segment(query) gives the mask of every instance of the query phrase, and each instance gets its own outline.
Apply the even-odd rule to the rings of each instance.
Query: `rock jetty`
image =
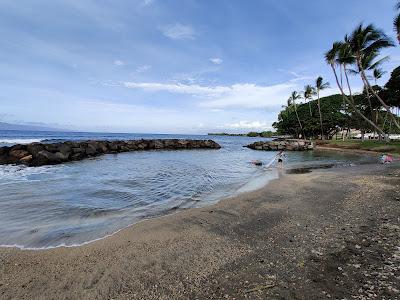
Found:
[[[95,157],[104,154],[116,153],[146,150],[170,150],[193,149],[218,149],[222,147],[219,144],[211,140],[191,140],[169,139],[158,139],[154,140],[139,140],[117,141],[70,141],[58,143],[33,143],[25,145],[19,144],[8,147],[0,147],[0,164],[24,164],[30,166],[38,166],[59,164],[71,161],[76,161],[91,157]]]
[[[283,140],[263,141],[256,142],[246,146],[247,147],[254,150],[275,151],[281,150],[290,151],[300,151],[313,150],[314,148],[314,143],[308,140],[288,139]]]

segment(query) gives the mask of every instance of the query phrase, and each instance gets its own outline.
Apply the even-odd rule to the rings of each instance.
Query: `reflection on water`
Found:
[[[64,245],[75,245],[103,237],[142,219],[161,215],[181,209],[203,206],[216,201],[221,198],[261,187],[268,181],[278,176],[275,168],[256,167],[248,162],[259,159],[267,164],[276,153],[250,150],[241,146],[254,142],[254,139],[239,137],[213,137],[223,148],[219,150],[154,151],[113,154],[61,165],[30,168],[19,166],[0,166],[0,245],[16,245],[23,247],[37,248]],[[329,155],[325,153],[294,152],[287,154],[287,166],[296,166],[320,163],[348,164],[349,162],[361,163],[369,159],[355,156]],[[151,138],[160,138],[160,136],[126,135],[116,135],[114,139]],[[94,137],[69,134],[66,136],[50,136],[59,139],[81,139]],[[206,138],[203,136],[161,136],[165,138]],[[26,138],[37,138],[37,134]],[[114,137],[107,134],[107,140]],[[97,135],[93,138],[105,138]]]

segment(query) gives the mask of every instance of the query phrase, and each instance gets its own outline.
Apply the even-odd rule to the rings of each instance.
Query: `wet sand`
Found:
[[[257,191],[224,200],[213,206],[183,211],[176,214],[142,222],[102,240],[77,248],[60,248],[42,251],[25,251],[9,248],[0,249],[0,299],[286,299],[400,299],[400,167],[397,163],[390,166],[372,165],[326,170],[314,170],[310,173],[285,175]]]

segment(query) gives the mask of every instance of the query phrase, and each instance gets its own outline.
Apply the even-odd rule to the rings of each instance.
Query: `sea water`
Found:
[[[113,140],[173,138],[186,139],[213,139],[223,147],[218,150],[143,151],[115,154],[109,154],[94,158],[52,166],[30,167],[11,165],[0,166],[0,246],[13,246],[33,249],[80,245],[110,235],[123,228],[147,218],[155,217],[193,207],[199,207],[214,203],[220,199],[259,188],[270,180],[278,177],[278,173],[273,164],[271,168],[258,167],[250,163],[253,160],[260,160],[267,164],[274,158],[275,152],[256,151],[242,147],[263,138],[213,136],[130,134],[59,132],[0,131],[0,146],[11,145],[17,143],[44,142],[56,142],[70,140]],[[286,167],[323,163],[332,163],[336,165],[345,165],[351,163],[362,163],[369,159],[357,156],[331,155],[322,153],[304,152],[287,152]]]

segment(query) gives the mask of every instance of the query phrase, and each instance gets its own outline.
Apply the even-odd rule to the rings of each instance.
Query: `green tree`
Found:
[[[334,134],[347,122],[346,117],[342,112],[341,108],[342,104],[342,98],[340,94],[327,97],[322,97],[320,109],[324,117],[323,120],[323,135],[329,139]],[[320,131],[320,122],[318,114],[317,100],[312,100],[312,116],[310,116],[308,103],[305,103],[298,105],[298,114],[303,124],[303,133],[309,137],[316,137]],[[291,110],[281,111],[278,116],[278,121],[273,124],[273,127],[277,130],[279,134],[286,135],[294,135],[298,132],[299,128],[295,111]]]
[[[299,99],[301,99],[301,96],[297,91],[293,91],[288,101],[288,103],[292,103],[294,108],[295,114],[300,128],[300,132],[302,132],[303,134],[304,135],[303,130],[303,127],[299,117],[297,109],[297,105],[296,101]],[[303,139],[304,137],[303,135]]]
[[[309,106],[310,116],[312,116],[312,112],[311,103],[312,98],[315,94],[315,88],[310,85],[306,85],[304,88],[303,96],[306,102],[308,102]]]
[[[316,79],[316,83],[315,87],[317,95],[317,101],[319,116],[320,120],[321,134],[321,139],[324,140],[325,138],[324,134],[322,117],[321,108],[320,95],[320,91],[324,90],[330,87],[328,82],[323,83],[323,79],[321,76]]]
[[[390,78],[383,88],[385,89],[381,92],[382,96],[385,100],[390,106],[400,108],[400,67],[396,67],[392,72]]]

